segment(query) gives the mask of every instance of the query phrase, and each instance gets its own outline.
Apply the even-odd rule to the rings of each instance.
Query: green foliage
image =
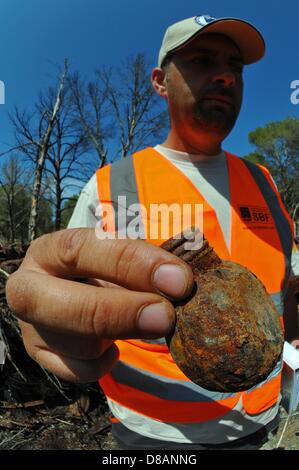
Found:
[[[16,192],[12,209],[13,214],[10,215],[10,209],[7,196],[3,187],[0,187],[0,242],[5,242],[13,243],[17,241],[25,244],[28,240],[28,227],[31,199],[31,193],[30,188],[24,188],[23,186],[19,185]],[[38,235],[53,231],[54,225],[53,221],[52,208],[50,202],[41,197],[39,204],[37,229]]]
[[[257,152],[252,152],[243,158],[253,163],[258,164],[265,166],[269,168],[265,159],[262,155]]]
[[[53,208],[51,202],[46,199],[42,197],[41,197],[39,201],[37,213],[37,236],[54,231],[54,226],[55,228],[53,217]],[[27,232],[28,230],[28,222],[27,224]],[[29,223],[29,219],[28,217],[28,221]]]
[[[16,185],[16,190],[13,202],[11,196],[9,202],[7,192],[9,192],[9,184],[0,187],[0,235],[2,241],[10,242],[14,242],[17,240],[24,242],[27,240],[27,236],[30,204],[30,194],[24,189],[22,185]],[[11,221],[12,217],[14,221]]]
[[[68,223],[70,219],[79,196],[78,194],[74,194],[69,200],[68,199],[64,205],[62,213],[61,222],[61,228],[67,228]]]
[[[255,163],[259,163],[267,167],[270,171],[276,183],[286,205],[291,215],[299,201],[299,186],[298,182],[299,176],[299,120],[294,117],[290,117],[281,121],[269,123],[263,127],[258,128],[249,134],[249,140],[256,148],[255,152],[243,157]]]

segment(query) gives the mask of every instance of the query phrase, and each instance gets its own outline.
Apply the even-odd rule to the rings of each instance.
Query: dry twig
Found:
[[[10,276],[10,274],[6,272],[6,271],[1,268],[0,269],[0,273],[1,273],[7,278],[11,277]]]
[[[288,416],[286,421],[284,425],[284,427],[279,440],[277,445],[276,448],[277,449],[279,448],[281,443],[287,427],[289,423],[290,416]]]

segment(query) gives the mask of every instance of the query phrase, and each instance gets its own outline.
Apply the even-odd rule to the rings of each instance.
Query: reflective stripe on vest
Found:
[[[275,189],[271,180],[267,174],[266,169],[262,169],[258,166],[248,161],[244,160],[243,161],[254,177],[261,191],[266,202],[272,213],[273,219],[275,220],[277,229],[285,257],[285,276],[283,285],[281,290],[285,292],[291,269],[291,254],[293,242],[292,229],[292,223],[283,205],[279,195]],[[277,203],[272,204],[273,199]]]
[[[264,169],[246,164],[238,158],[227,153],[232,213],[231,253],[227,248],[214,210],[186,176],[177,169],[174,165],[153,149],[149,148],[111,166],[105,167],[97,172],[98,189],[100,201],[111,201],[115,210],[115,229],[121,229],[117,224],[118,209],[117,204],[117,196],[126,196],[128,209],[130,204],[143,204],[148,210],[151,203],[162,204],[202,204],[204,211],[204,234],[219,256],[224,259],[230,259],[244,265],[260,278],[282,315],[283,291],[288,277],[290,256],[292,247],[291,225],[285,210],[282,206],[274,186],[272,187]],[[158,360],[162,351],[155,348],[164,348],[164,354],[167,355],[166,346],[140,342],[119,341],[118,344],[121,350],[120,363],[113,372],[102,379],[100,383],[108,397],[123,406],[160,421],[171,422],[200,422],[219,417],[229,409],[233,409],[237,395],[228,397],[204,394],[199,387],[186,387],[186,397],[181,401],[181,392],[175,400],[175,390],[182,386],[186,378],[175,365],[170,374],[164,363]],[[272,406],[277,402],[280,384],[280,366],[273,378],[273,373],[259,386],[242,394],[244,409],[252,415],[258,415]],[[241,217],[245,207],[245,213],[254,213],[259,209],[266,213],[268,223],[249,221]],[[171,399],[161,392],[167,381],[168,377],[171,390]],[[149,223],[159,225],[159,220],[142,219],[146,235]],[[155,379],[161,395],[154,394],[154,383]],[[164,239],[149,240],[149,242],[160,245]],[[134,364],[133,356],[139,357],[140,363]],[[197,389],[198,395],[198,403],[193,396]],[[129,219],[135,215],[128,213]]]
[[[108,398],[107,401],[112,414],[124,425],[125,432],[120,437],[123,442],[130,443],[130,436],[128,436],[128,429],[140,436],[139,441],[145,436],[160,440],[169,441],[183,444],[187,443],[216,444],[222,444],[243,437],[251,435],[263,426],[269,426],[269,431],[276,429],[278,424],[276,419],[279,407],[279,403],[257,416],[251,416],[246,414],[243,409],[242,400],[231,410],[228,410],[226,415],[217,420],[212,420],[185,424],[173,422],[169,423],[161,422],[127,409]],[[144,448],[149,448],[149,443],[144,443]],[[159,447],[161,449],[161,441]]]

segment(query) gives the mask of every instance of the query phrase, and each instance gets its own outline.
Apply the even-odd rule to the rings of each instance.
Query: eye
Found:
[[[244,74],[243,73],[244,67],[242,64],[240,64],[235,63],[231,65],[231,69],[236,73],[240,75]]]
[[[191,62],[195,64],[206,65],[211,65],[213,62],[212,58],[208,56],[196,56],[191,59]]]

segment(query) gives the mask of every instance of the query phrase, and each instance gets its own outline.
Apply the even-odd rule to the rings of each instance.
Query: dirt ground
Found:
[[[299,410],[291,416],[288,415],[282,407],[280,411],[281,417],[281,421],[277,432],[275,436],[266,443],[262,448],[262,450],[272,450],[276,449],[285,450],[299,450]]]
[[[0,449],[43,450],[99,450],[103,448],[103,443],[109,431],[110,426],[107,409],[100,403],[96,406],[92,406],[88,412],[79,414],[77,403],[69,405],[49,406],[44,404],[38,405],[34,405],[30,408],[14,408],[0,407]]]

